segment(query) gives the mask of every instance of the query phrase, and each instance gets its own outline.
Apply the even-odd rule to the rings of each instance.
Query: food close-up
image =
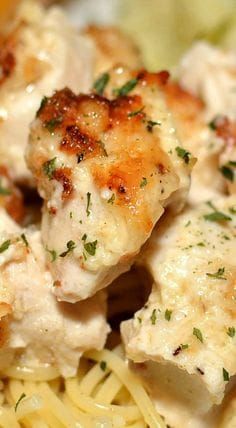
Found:
[[[0,428],[236,428],[236,4],[233,0],[78,0],[1,0],[0,5]]]

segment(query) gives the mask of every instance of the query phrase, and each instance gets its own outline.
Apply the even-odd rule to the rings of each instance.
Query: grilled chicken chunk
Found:
[[[1,162],[12,169],[15,179],[19,181],[27,181],[31,182],[32,178],[25,164],[24,157],[24,151],[26,146],[29,130],[29,124],[33,119],[43,96],[52,94],[53,90],[60,89],[66,85],[75,90],[88,90],[91,84],[93,53],[93,46],[87,37],[78,35],[76,31],[71,28],[66,18],[60,10],[55,8],[44,11],[38,5],[22,9],[9,35],[1,41],[0,54],[0,96],[1,100],[0,113],[0,152]]]
[[[205,42],[197,42],[184,56],[178,68],[177,74],[182,87],[203,100],[205,105],[205,117],[209,122],[215,116],[219,114],[228,115],[231,119],[235,118],[236,112],[235,82],[236,78],[236,56],[235,52],[227,52],[222,49],[214,47]]]
[[[53,285],[53,280],[50,273],[45,269],[45,256],[41,241],[40,232],[34,229],[23,230],[7,216],[1,208],[0,215],[0,308],[1,328],[0,345],[0,368],[3,369],[6,364],[10,365],[14,362],[18,362],[35,367],[39,364],[53,364],[63,376],[75,376],[80,356],[88,349],[101,349],[104,345],[109,328],[106,322],[105,316],[106,308],[105,297],[102,292],[87,301],[72,305],[68,303],[58,303],[52,293]]]
[[[148,238],[155,224],[162,214],[165,206],[171,203],[177,208],[184,203],[189,184],[190,157],[183,158],[180,144],[176,136],[171,117],[163,98],[162,88],[168,78],[167,73],[150,74],[146,72],[132,73],[119,67],[108,74],[102,75],[95,85],[96,92],[86,95],[76,95],[68,89],[56,92],[53,97],[44,99],[32,125],[27,153],[27,162],[36,180],[40,194],[45,201],[42,226],[42,235],[45,248],[56,253],[54,260],[48,259],[48,265],[58,286],[53,289],[59,299],[72,302],[87,298],[110,283],[121,273],[128,270],[141,246]],[[106,97],[101,94],[105,91]]]
[[[236,225],[236,196],[218,199],[214,203],[200,205],[196,208],[186,210],[173,220],[173,216],[168,216],[155,231],[144,249],[139,262],[146,267],[153,277],[154,285],[148,301],[144,308],[137,312],[132,320],[122,323],[122,334],[128,357],[137,362],[141,362],[150,360],[162,364],[173,365],[184,371],[183,376],[187,373],[192,379],[192,383],[198,377],[202,386],[202,394],[208,394],[209,406],[222,400],[226,386],[231,378],[236,374],[236,312],[235,308],[236,288],[236,261],[235,257]]]
[[[188,198],[189,203],[194,205],[218,196],[229,193],[230,194],[235,193],[236,167],[236,128],[235,121],[224,115],[214,116],[210,122],[206,120],[206,114],[207,106],[196,96],[190,93],[184,89],[177,83],[170,82],[165,88],[167,104],[173,115],[178,135],[182,141],[185,148],[196,157],[197,161],[193,169],[191,177],[191,186]],[[235,85],[236,83],[236,74],[235,76]]]

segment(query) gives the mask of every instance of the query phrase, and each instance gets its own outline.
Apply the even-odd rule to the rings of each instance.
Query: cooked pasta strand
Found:
[[[110,368],[124,384],[131,394],[139,408],[142,413],[146,423],[152,428],[165,428],[165,424],[160,415],[156,411],[148,395],[138,379],[126,366],[123,360],[117,355],[113,352],[106,350],[101,351],[92,351],[87,353],[88,358],[94,359],[95,361],[99,361],[104,360]]]

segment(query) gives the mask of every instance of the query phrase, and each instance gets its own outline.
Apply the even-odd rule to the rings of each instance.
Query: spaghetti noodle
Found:
[[[161,416],[158,415],[150,399],[137,376],[132,373],[122,358],[122,350],[120,346],[113,351],[106,350],[89,352],[82,360],[76,377],[64,380],[60,377],[56,369],[49,367],[39,367],[34,370],[19,366],[12,367],[2,374],[3,381],[0,385],[1,389],[0,426],[4,428],[19,428],[23,427],[30,428],[88,428],[92,427],[101,428],[121,427],[138,428],[165,428],[166,426]]]

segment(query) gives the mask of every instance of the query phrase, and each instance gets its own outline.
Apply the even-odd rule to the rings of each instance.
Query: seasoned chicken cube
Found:
[[[118,28],[109,26],[104,27],[94,26],[96,25],[91,25],[84,30],[84,34],[88,36],[92,40],[96,47],[95,52],[95,67],[94,71],[95,75],[105,72],[109,69],[118,64],[122,64],[131,68],[136,69],[142,66],[141,56],[137,48],[130,38],[120,31]]]
[[[197,97],[191,94],[185,90],[177,83],[170,82],[165,88],[167,104],[173,115],[178,135],[182,141],[185,148],[197,158],[197,162],[193,169],[191,177],[191,186],[188,198],[190,204],[196,204],[221,195],[229,193],[235,193],[235,183],[236,177],[235,173],[236,161],[236,126],[234,121],[225,116],[221,115],[214,117],[210,122],[206,121],[205,114],[206,108],[203,102]]]
[[[166,205],[171,204],[179,207],[184,203],[189,184],[189,174],[191,167],[191,158],[182,159],[180,143],[176,137],[171,117],[166,107],[162,94],[162,87],[168,77],[165,72],[151,75],[146,72],[132,73],[122,68],[118,68],[96,81],[95,92],[88,95],[76,95],[68,89],[56,92],[53,97],[44,99],[32,125],[27,153],[27,162],[36,180],[40,194],[45,201],[43,214],[42,233],[45,248],[55,253],[54,259],[48,258],[48,265],[58,286],[53,289],[58,299],[73,302],[87,298],[110,283],[121,273],[128,270],[140,248],[148,238],[155,224],[162,214]],[[107,98],[101,95],[106,90]],[[104,88],[109,79],[109,85]]]
[[[236,311],[235,307],[236,291],[236,261],[235,257],[236,225],[236,197],[232,195],[192,209],[187,209],[173,220],[173,216],[167,216],[162,223],[153,233],[138,261],[147,268],[153,278],[153,288],[148,301],[144,308],[137,312],[132,320],[122,323],[122,334],[128,357],[136,362],[153,361],[182,369],[184,378],[188,374],[193,383],[199,378],[204,396],[208,396],[209,406],[222,400],[226,386],[236,373]]]
[[[236,56],[235,52],[229,52],[211,45],[205,42],[197,42],[184,56],[178,68],[177,73],[180,83],[183,87],[191,93],[200,97],[205,102],[205,118],[209,121],[215,116],[219,114],[223,114],[235,119],[236,109],[235,85],[236,79]]]
[[[93,46],[86,36],[81,36],[71,27],[66,18],[59,9],[53,8],[45,12],[38,6],[34,5],[23,10],[19,16],[9,35],[1,42],[0,51],[0,96],[1,100],[0,113],[0,152],[1,162],[12,169],[15,179],[19,181],[31,181],[31,176],[25,164],[24,157],[24,151],[26,146],[29,130],[29,124],[33,119],[43,96],[52,94],[54,89],[60,89],[67,85],[73,89],[86,91],[91,85],[91,78],[93,71]]]
[[[51,274],[46,270],[44,250],[42,246],[40,232],[35,229],[24,230],[15,223],[1,209],[0,216],[0,316],[1,335],[0,340],[0,370],[13,363],[18,363],[35,367],[39,364],[51,364],[56,367],[63,376],[75,376],[80,356],[88,349],[101,349],[104,345],[109,328],[105,318],[106,307],[105,296],[102,292],[85,302],[73,304],[57,302],[52,292],[54,286]]]

